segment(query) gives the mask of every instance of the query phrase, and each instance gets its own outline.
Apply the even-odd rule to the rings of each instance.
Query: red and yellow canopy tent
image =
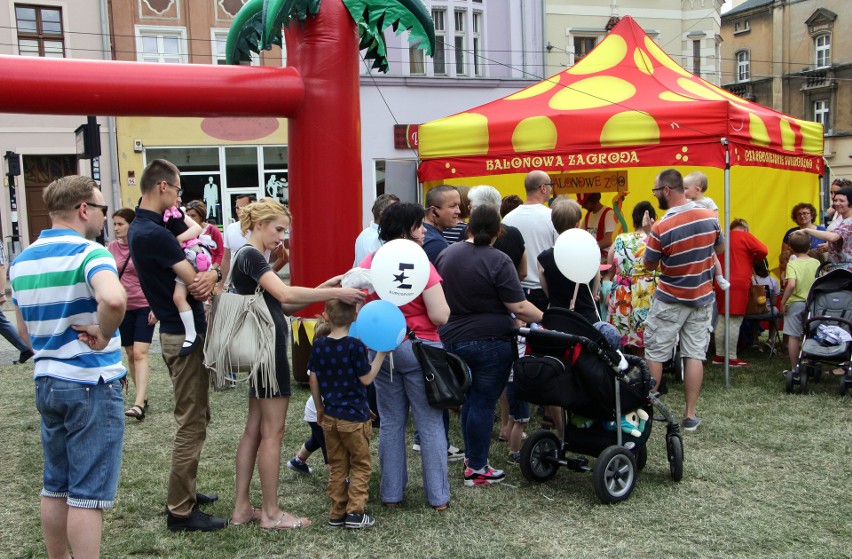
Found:
[[[506,194],[523,195],[523,175],[534,169],[546,170],[554,179],[556,193],[613,192],[603,200],[628,214],[639,200],[650,200],[654,176],[666,167],[677,167],[684,175],[697,169],[706,172],[711,185],[707,194],[730,205],[730,211],[719,211],[724,228],[729,216],[747,218],[753,232],[769,246],[771,259],[777,260],[784,231],[794,225],[789,218],[790,207],[801,201],[818,205],[819,177],[824,171],[822,125],[796,119],[736,96],[689,73],[668,56],[630,17],[624,17],[598,46],[574,66],[521,91],[478,107],[419,126],[419,177],[427,190],[438,184],[474,185],[491,184]]]

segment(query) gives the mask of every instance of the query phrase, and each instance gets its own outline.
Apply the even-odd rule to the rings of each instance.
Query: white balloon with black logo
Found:
[[[399,306],[409,303],[421,294],[425,288],[430,274],[430,264],[427,256],[422,247],[413,241],[405,239],[395,239],[385,244],[375,253],[371,265],[371,280],[376,293],[380,298]]]

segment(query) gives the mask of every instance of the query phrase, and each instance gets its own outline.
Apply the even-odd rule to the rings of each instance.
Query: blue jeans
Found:
[[[447,459],[447,441],[444,432],[442,410],[433,408],[428,404],[422,370],[413,353],[410,340],[406,340],[392,353],[393,369],[390,368],[391,357],[385,360],[375,381],[377,400],[381,422],[379,430],[380,496],[382,502],[389,503],[402,502],[408,479],[407,470],[405,433],[410,409],[417,429],[420,435],[422,472],[424,492],[430,505],[439,506],[447,504],[450,500]],[[424,341],[430,345],[441,346],[438,342]],[[371,359],[376,354],[371,351]]]
[[[513,342],[509,340],[487,339],[444,344],[447,350],[457,354],[466,361],[472,372],[472,383],[462,410],[461,424],[468,467],[477,470],[487,465],[494,419],[495,406],[508,381],[511,364],[516,354]]]
[[[0,334],[20,352],[24,352],[30,349],[20,337],[16,329],[6,317],[4,312],[0,311]]]
[[[66,498],[68,506],[95,509],[105,509],[113,506],[118,486],[125,423],[121,380],[93,385],[67,381],[48,377],[39,377],[35,379],[36,406],[41,416],[41,434],[44,456],[44,484],[41,495],[52,498]]]

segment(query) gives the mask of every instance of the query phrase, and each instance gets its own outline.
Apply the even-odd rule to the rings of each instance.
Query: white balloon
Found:
[[[425,288],[430,274],[430,264],[427,256],[422,247],[413,241],[405,239],[395,239],[385,244],[377,250],[373,258],[370,270],[373,287],[380,298],[399,306],[409,303],[421,294]]]
[[[594,237],[583,229],[575,228],[564,231],[558,238],[554,246],[554,257],[557,268],[568,279],[577,283],[587,283],[593,279],[599,270],[600,262],[600,249]]]

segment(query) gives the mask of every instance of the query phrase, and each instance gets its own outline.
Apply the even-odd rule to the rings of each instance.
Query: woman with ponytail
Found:
[[[465,486],[480,486],[502,481],[504,473],[491,467],[488,460],[495,404],[507,383],[511,365],[516,353],[513,329],[513,315],[526,322],[540,322],[543,313],[526,300],[515,266],[507,255],[492,246],[500,231],[500,218],[498,210],[490,204],[474,208],[470,216],[466,241],[453,244],[438,256],[436,266],[442,278],[451,314],[448,322],[438,330],[446,349],[461,356],[468,364],[472,373],[472,383],[460,417],[466,453],[464,480]]]

